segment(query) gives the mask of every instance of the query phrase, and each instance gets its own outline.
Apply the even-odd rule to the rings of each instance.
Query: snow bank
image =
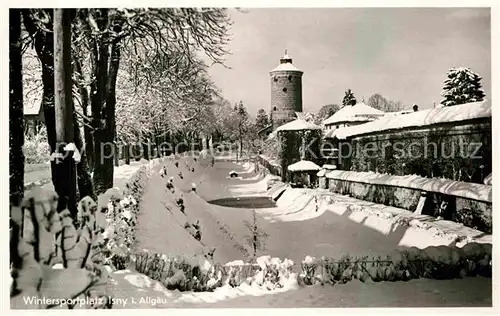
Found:
[[[288,188],[277,202],[278,208],[258,211],[267,220],[271,222],[282,222],[305,221],[321,216],[324,212],[332,212],[343,217],[347,212],[349,220],[361,224],[385,235],[389,235],[401,226],[409,226],[399,242],[399,246],[424,248],[429,246],[450,245],[458,239],[463,239],[456,245],[460,247],[469,242],[491,243],[491,235],[485,235],[479,231],[451,221],[439,220],[427,221],[433,217],[425,215],[418,215],[403,209],[369,202],[334,193],[324,190],[310,189]]]
[[[361,172],[334,170],[325,175],[330,179],[349,181],[370,184],[376,184],[401,187],[406,188],[434,192],[476,200],[491,203],[492,201],[492,187],[488,185],[455,181],[446,179],[434,178],[425,178],[415,175],[395,176],[370,172]]]
[[[349,137],[370,133],[391,130],[403,129],[411,127],[418,127],[435,124],[457,122],[480,118],[487,118],[492,116],[491,105],[490,101],[483,101],[446,107],[442,107],[419,111],[407,114],[403,118],[399,116],[386,116],[375,121],[359,125],[344,128],[340,128],[334,131],[332,137],[336,137],[339,139],[345,139]]]

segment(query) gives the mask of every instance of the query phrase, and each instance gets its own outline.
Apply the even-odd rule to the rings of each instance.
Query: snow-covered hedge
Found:
[[[317,259],[309,256],[301,263],[302,271],[298,279],[299,284],[303,285],[347,283],[353,279],[357,279],[363,282],[370,280],[375,282],[386,281],[405,281],[416,278],[449,279],[480,275],[486,277],[492,277],[492,244],[467,243],[463,248],[442,246],[432,246],[422,249],[414,247],[395,251],[384,258],[380,257],[373,258],[344,256],[338,260],[324,257]]]
[[[269,290],[284,289],[292,287],[296,284],[296,274],[292,272],[293,262],[287,259],[283,260],[266,256],[259,257],[254,264],[246,263],[240,260],[227,263],[223,265],[214,263],[201,256],[189,257],[174,257],[163,254],[151,253],[145,251],[131,255],[131,260],[134,264],[137,271],[155,280],[160,281],[168,290],[191,291],[199,292],[212,291],[219,287],[228,286],[235,288],[245,284]]]
[[[362,281],[406,281],[417,278],[448,279],[480,275],[486,277],[492,277],[492,244],[468,243],[463,248],[442,246],[433,246],[423,249],[413,248],[402,248],[385,257],[354,257],[346,255],[337,260],[325,257],[317,259],[308,255],[300,264],[300,275],[294,272],[294,262],[288,259],[283,260],[269,256],[260,256],[255,263],[246,263],[240,260],[227,263],[223,265],[216,264],[200,256],[194,257],[173,257],[163,254],[150,253],[145,251],[130,256],[136,270],[160,282],[169,290],[204,292],[211,292],[220,287],[238,288],[244,286],[250,286],[269,291],[279,291],[318,284],[343,284],[355,279]]]
[[[106,214],[104,231],[100,238],[106,257],[105,264],[112,266],[115,269],[125,269],[128,263],[128,258],[131,248],[135,241],[135,226],[137,222],[137,215],[139,211],[140,204],[145,188],[155,165],[169,158],[165,158],[152,160],[149,164],[140,167],[128,181],[123,192],[116,188],[110,189],[98,198],[98,208],[100,214]]]

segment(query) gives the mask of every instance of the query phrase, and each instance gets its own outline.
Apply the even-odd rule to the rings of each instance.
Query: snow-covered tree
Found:
[[[485,95],[480,82],[482,78],[477,74],[471,71],[470,68],[451,68],[447,74],[447,78],[444,83],[443,92],[442,90],[441,95],[444,99],[440,102],[445,106],[450,106],[472,102],[476,102],[483,101]]]
[[[355,98],[353,93],[351,89],[347,89],[345,92],[345,95],[342,101],[342,105],[345,106],[350,105],[352,106],[356,104],[357,102],[356,98]]]
[[[256,119],[256,123],[255,123],[258,130],[262,129],[268,126],[269,124],[269,118],[265,110],[263,109],[259,109],[257,113]]]

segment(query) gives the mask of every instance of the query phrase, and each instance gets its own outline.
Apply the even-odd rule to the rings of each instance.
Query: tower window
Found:
[[[287,92],[287,88],[285,88],[287,87],[283,88],[283,92],[287,93],[285,92]]]
[[[289,82],[290,81],[292,81],[292,76],[290,74],[288,77]]]
[[[278,77],[276,75],[274,78],[275,83],[276,82],[278,81]]]
[[[273,107],[273,111],[276,111],[278,109],[275,107]]]

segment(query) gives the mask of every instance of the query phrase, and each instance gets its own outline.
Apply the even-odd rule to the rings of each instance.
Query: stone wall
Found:
[[[405,209],[414,212],[417,208],[420,199],[425,192],[426,196],[426,200],[422,210],[422,214],[436,217],[441,216],[446,220],[457,222],[469,227],[477,229],[489,234],[492,234],[492,205],[491,201],[479,200],[472,199],[450,194],[444,194],[440,192],[426,191],[411,187],[387,185],[376,183],[359,182],[346,179],[335,178],[331,176],[327,175],[326,184],[328,189],[333,192],[371,202]],[[444,213],[440,213],[439,209],[443,202],[447,202],[448,206]]]

